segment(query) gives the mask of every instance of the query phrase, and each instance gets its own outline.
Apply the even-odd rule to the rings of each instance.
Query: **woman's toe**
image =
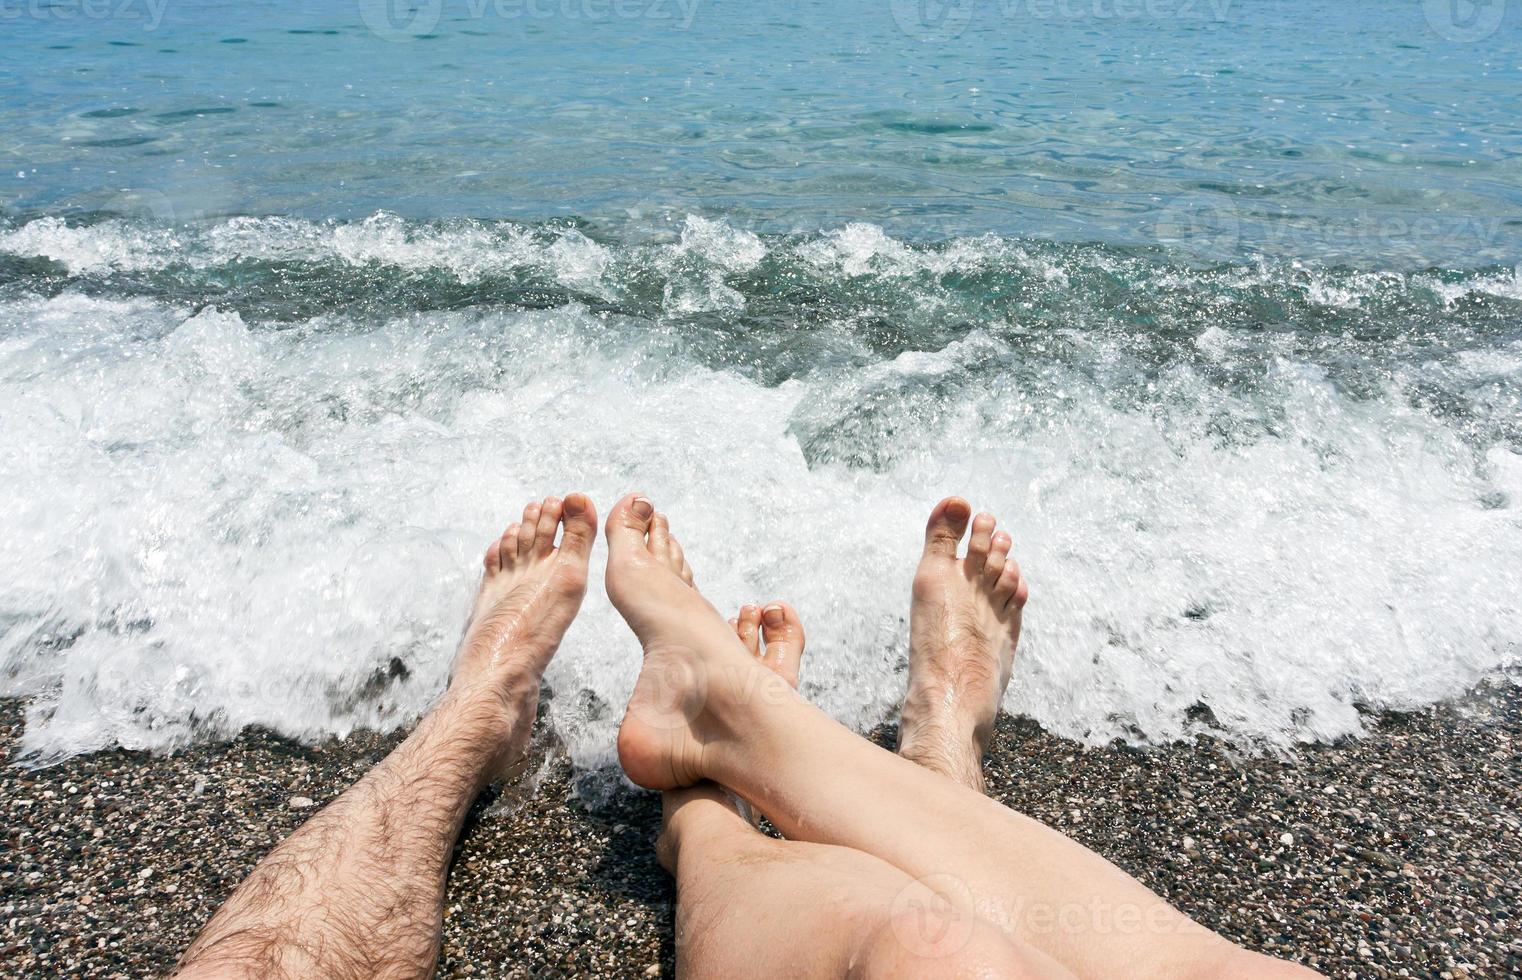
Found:
[[[748,652],[754,657],[761,658],[760,642],[761,638],[761,610],[758,606],[747,604],[741,608],[736,619],[736,632]]]
[[[805,637],[801,619],[790,604],[781,601],[768,604],[761,612],[761,626],[765,647],[763,661],[791,685],[797,688],[805,642]]]

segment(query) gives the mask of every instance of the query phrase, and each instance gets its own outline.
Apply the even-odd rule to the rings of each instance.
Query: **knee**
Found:
[[[852,962],[847,976],[853,980],[886,980],[932,978],[987,978],[991,980],[1019,980],[1050,975],[1031,961],[1031,957],[1011,940],[971,913],[942,909],[917,909],[893,915],[866,940]]]

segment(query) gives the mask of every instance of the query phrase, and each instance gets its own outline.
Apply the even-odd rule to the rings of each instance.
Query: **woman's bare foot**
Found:
[[[805,640],[802,624],[795,610],[788,603],[777,601],[762,607],[746,604],[729,623],[753,657],[796,689]],[[761,814],[735,793],[705,780],[693,786],[663,792],[662,832],[657,842],[657,855],[663,866],[675,875],[680,825],[695,811],[702,812],[713,803],[721,803],[737,813],[754,827],[759,827]]]
[[[480,703],[503,709],[514,730],[503,735],[506,743],[518,741],[519,730],[531,724],[542,675],[581,604],[586,588],[589,558],[596,531],[596,511],[590,499],[575,492],[563,500],[555,496],[526,506],[522,517],[486,550],[482,583],[453,668],[447,698],[456,702]]]
[[[742,607],[736,617],[729,621],[747,651],[761,663],[786,681],[792,688],[797,689],[799,682],[799,673],[805,642],[803,626],[795,610],[787,602],[775,601],[762,606],[748,605]]]
[[[775,601],[764,606],[744,605],[729,622],[746,648],[757,661],[787,682],[795,691],[798,687],[800,666],[805,646],[805,637],[802,623],[795,610],[787,602]],[[736,794],[728,792],[740,815],[759,829],[763,814]]]
[[[1014,559],[1008,557],[1012,541],[989,514],[981,513],[972,519],[972,532],[965,557],[957,559],[958,545],[967,527],[972,508],[964,499],[953,497],[940,501],[929,518],[924,552],[914,579],[910,631],[910,676],[899,729],[899,754],[981,792],[984,788],[981,763],[1009,677],[1029,589]]]
[[[646,656],[618,734],[620,765],[631,780],[645,788],[667,790],[695,784],[706,776],[705,756],[715,742],[740,739],[744,734],[725,725],[730,712],[715,710],[716,704],[755,703],[797,697],[784,679],[761,664],[720,614],[692,587],[691,573],[665,521],[646,497],[628,494],[610,512],[606,525],[610,556],[605,579],[609,597],[641,642]]]

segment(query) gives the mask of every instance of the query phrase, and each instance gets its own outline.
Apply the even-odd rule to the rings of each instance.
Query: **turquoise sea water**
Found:
[[[780,595],[801,607],[815,643],[805,686],[829,711],[858,726],[884,718],[902,687],[905,593],[922,515],[943,492],[963,492],[1009,521],[1038,595],[1008,706],[1078,738],[1168,739],[1207,718],[1247,740],[1271,743],[1358,731],[1357,706],[1421,705],[1518,666],[1522,628],[1522,151],[1522,9],[1514,3],[1317,4],[1298,0],[846,0],[834,3],[596,0],[322,3],[0,0],[0,521],[0,655],[6,692],[39,696],[26,739],[42,759],[111,744],[164,746],[258,722],[301,736],[405,721],[444,677],[479,547],[527,496],[582,487],[604,504],[637,485],[671,509],[705,588],[722,606]],[[549,676],[556,725],[581,764],[604,763],[638,651],[596,590]]]
[[[0,201],[17,214],[146,209],[184,218],[244,214],[356,219],[382,209],[410,218],[572,218],[619,230],[671,211],[720,217],[758,232],[812,232],[862,220],[917,241],[980,233],[1137,244],[1179,239],[1226,258],[1255,252],[1402,265],[1514,263],[1522,236],[1522,162],[1515,108],[1522,86],[1522,14],[1512,10],[1492,33],[1472,43],[1447,39],[1422,2],[1354,6],[1285,0],[1021,0],[946,4],[941,35],[911,29],[936,15],[936,0],[735,3],[716,0],[534,0],[311,3],[98,0],[90,17],[83,1],[6,0],[3,126],[10,172],[0,178]],[[1497,2],[1469,15],[1482,25]]]

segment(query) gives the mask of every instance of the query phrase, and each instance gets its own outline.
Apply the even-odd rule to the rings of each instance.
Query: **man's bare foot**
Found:
[[[505,709],[514,730],[503,734],[504,742],[514,743],[532,721],[542,675],[581,604],[586,588],[589,558],[596,531],[596,511],[590,499],[575,492],[563,500],[555,496],[526,506],[521,521],[513,524],[486,551],[482,583],[453,668],[447,698],[456,703],[484,704]]]
[[[610,556],[605,579],[609,597],[643,645],[645,658],[617,738],[620,762],[629,779],[645,788],[667,790],[694,784],[706,776],[705,757],[709,746],[719,740],[742,738],[743,733],[726,728],[727,712],[713,710],[715,698],[727,705],[749,699],[769,700],[796,697],[787,682],[761,664],[728,624],[691,584],[691,574],[665,519],[645,496],[628,494],[611,510],[606,525]]]
[[[993,732],[996,715],[1009,678],[1029,589],[1014,559],[1008,557],[1012,541],[990,514],[980,513],[973,521],[966,557],[957,559],[958,545],[967,527],[972,508],[964,499],[953,497],[940,501],[929,518],[924,552],[914,579],[910,631],[910,676],[899,729],[899,754],[982,792],[984,786],[980,763]]]

